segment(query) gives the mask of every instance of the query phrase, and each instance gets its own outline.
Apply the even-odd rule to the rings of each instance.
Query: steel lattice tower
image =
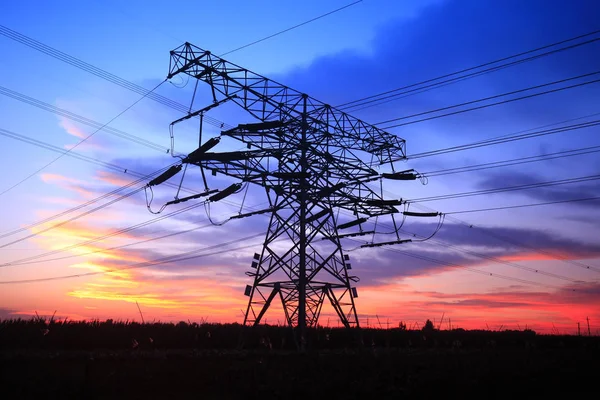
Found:
[[[220,58],[186,42],[172,52],[168,79],[183,73],[211,86],[213,105],[181,118],[173,123],[196,116],[202,117],[206,111],[227,101],[236,103],[258,121],[222,131],[220,137],[210,139],[182,160],[182,164],[200,165],[205,182],[205,170],[237,178],[242,181],[220,191],[212,190],[166,203],[171,204],[207,196],[209,202],[217,201],[239,190],[243,182],[264,186],[269,204],[268,208],[231,217],[240,218],[258,214],[270,213],[270,221],[261,253],[255,254],[249,274],[253,281],[245,290],[249,299],[243,325],[257,325],[274,302],[281,302],[288,324],[298,328],[301,347],[304,343],[306,327],[316,326],[323,304],[329,302],[345,327],[359,327],[355,303],[357,277],[350,275],[349,257],[343,253],[340,238],[371,233],[363,230],[362,225],[370,218],[396,214],[403,200],[384,200],[383,196],[370,188],[366,183],[382,179],[413,180],[419,176],[411,170],[396,173],[393,162],[405,159],[405,141],[306,95]],[[247,151],[210,152],[223,136],[246,143]],[[151,186],[165,181],[182,169],[180,164],[151,182]],[[352,212],[354,219],[340,225],[336,213],[340,209]],[[406,242],[398,237],[395,241],[365,245],[374,246]],[[375,169],[388,164],[390,172],[381,174]]]

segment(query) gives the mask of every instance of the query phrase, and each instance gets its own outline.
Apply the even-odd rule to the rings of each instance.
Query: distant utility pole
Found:
[[[580,327],[580,322],[577,322],[578,337],[579,336],[581,336]]]

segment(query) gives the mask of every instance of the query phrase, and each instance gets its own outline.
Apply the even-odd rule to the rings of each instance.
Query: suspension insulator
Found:
[[[393,180],[416,180],[418,176],[415,173],[402,171],[404,172],[388,173],[382,173],[381,176],[383,178]]]
[[[230,217],[230,219],[239,219],[252,216],[266,213],[271,212],[275,209],[272,208],[268,208],[262,210],[250,212],[248,213],[240,214]]]
[[[174,176],[179,172],[181,171],[182,167],[181,163],[180,165],[172,166],[167,170],[157,177],[151,180],[148,184],[148,186],[154,186],[162,183],[166,181]]]
[[[430,213],[424,212],[415,212],[405,211],[404,210],[403,215],[407,216],[418,217],[436,217],[441,215],[441,213],[437,212],[428,212]]]
[[[331,236],[325,236],[321,239],[323,240],[340,239],[350,237],[362,236],[374,234],[376,232],[374,231],[364,231],[362,232],[356,232],[350,233]],[[349,260],[349,257],[344,259]],[[345,257],[347,256],[346,254]]]
[[[399,213],[399,210],[394,207],[388,206],[390,207],[386,210],[380,212],[374,213],[367,213],[370,217],[374,217],[392,214]]]
[[[330,196],[332,194],[338,190],[344,187],[346,185],[343,183],[338,183],[338,184],[328,187],[321,189],[316,195],[316,196],[321,198]]]
[[[315,214],[310,216],[311,217],[306,218],[305,223],[310,223],[323,217],[329,213],[329,209],[324,209]]]
[[[410,239],[404,239],[406,240],[401,240],[386,242],[374,243],[370,243],[362,245],[361,244],[361,248],[374,247],[378,247],[388,245],[401,244],[411,242],[413,241]]]
[[[308,177],[309,175],[305,173],[299,172],[272,172],[274,173],[270,173],[270,175],[276,178],[284,180],[297,180]]]
[[[233,194],[241,188],[242,184],[240,183],[235,183],[226,188],[221,191],[220,191],[208,198],[209,202],[215,202],[223,199],[232,194]]]
[[[365,200],[365,204],[369,206],[376,206],[380,207],[389,206],[398,206],[403,204],[403,203],[402,199],[396,200],[398,199],[382,200],[384,199],[380,200],[375,199],[373,200]]]
[[[249,131],[263,130],[274,129],[279,128],[284,126],[284,122],[277,120],[275,121],[268,121],[256,123],[239,124],[237,129],[243,129]]]
[[[368,219],[363,217],[356,220],[345,223],[338,226],[337,225],[337,229],[346,229],[351,227],[357,225],[361,224],[367,221],[367,220]]]
[[[209,150],[216,146],[220,141],[220,137],[214,137],[207,141],[197,149],[190,153],[187,157],[186,162],[196,162],[202,160],[201,156]]]
[[[185,197],[173,200],[166,203],[166,205],[169,205],[176,204],[203,197],[218,192],[218,190],[214,189],[205,192]]]

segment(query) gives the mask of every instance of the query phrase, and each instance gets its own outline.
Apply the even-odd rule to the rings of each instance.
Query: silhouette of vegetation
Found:
[[[436,330],[431,320],[427,319],[426,322],[422,328],[423,332],[430,333],[435,331]]]
[[[243,398],[250,397],[281,398],[374,398],[397,398],[400,393],[412,398],[429,398],[460,391],[461,395],[488,393],[492,387],[496,396],[512,394],[512,385],[498,385],[498,375],[505,381],[519,382],[519,393],[540,396],[560,393],[558,386],[562,381],[572,397],[578,388],[588,389],[585,385],[574,384],[580,380],[591,381],[596,370],[585,363],[600,356],[600,337],[591,337],[538,335],[532,331],[500,331],[431,330],[425,336],[423,329],[409,330],[404,323],[393,329],[363,329],[359,331],[324,327],[308,330],[309,353],[297,354],[290,328],[266,325],[244,330],[244,350],[237,350],[243,327],[238,324],[215,324],[186,322],[168,323],[117,321],[60,321],[38,318],[30,320],[19,319],[0,321],[0,365],[9,365],[0,376],[5,398],[154,398],[168,396],[172,398]]]
[[[141,323],[130,321],[61,321],[36,318],[30,320],[18,319],[0,321],[0,349],[79,350],[94,350],[98,349],[121,350],[218,349],[238,349],[242,332],[244,349],[296,350],[296,346],[291,330],[287,327],[266,325],[250,328],[235,324],[216,324],[188,322],[170,323],[151,322]],[[479,330],[467,331],[463,329],[436,330],[431,321],[427,321],[421,330],[408,330],[406,324],[400,323],[396,329],[361,329],[360,333],[355,330],[321,327],[309,330],[307,340],[311,349],[339,349],[364,347],[387,348],[456,348],[459,342],[460,348],[509,347],[527,348],[536,346],[550,348],[579,346],[583,338],[575,336],[540,336],[530,329],[523,331],[499,331],[495,332]],[[598,343],[600,338],[590,337],[590,343]]]

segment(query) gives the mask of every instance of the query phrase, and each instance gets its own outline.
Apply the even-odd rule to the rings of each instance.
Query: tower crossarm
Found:
[[[303,120],[310,125],[317,126],[320,131],[329,136],[330,143],[348,149],[364,151],[374,156],[381,163],[389,162],[394,159],[401,159],[405,157],[405,141],[373,125],[367,123],[331,106],[293,89],[225,60],[189,43],[185,43],[172,51],[168,79],[182,73],[209,84],[212,90],[213,100],[218,101],[228,97],[259,120],[264,122],[276,120],[286,122]]]

